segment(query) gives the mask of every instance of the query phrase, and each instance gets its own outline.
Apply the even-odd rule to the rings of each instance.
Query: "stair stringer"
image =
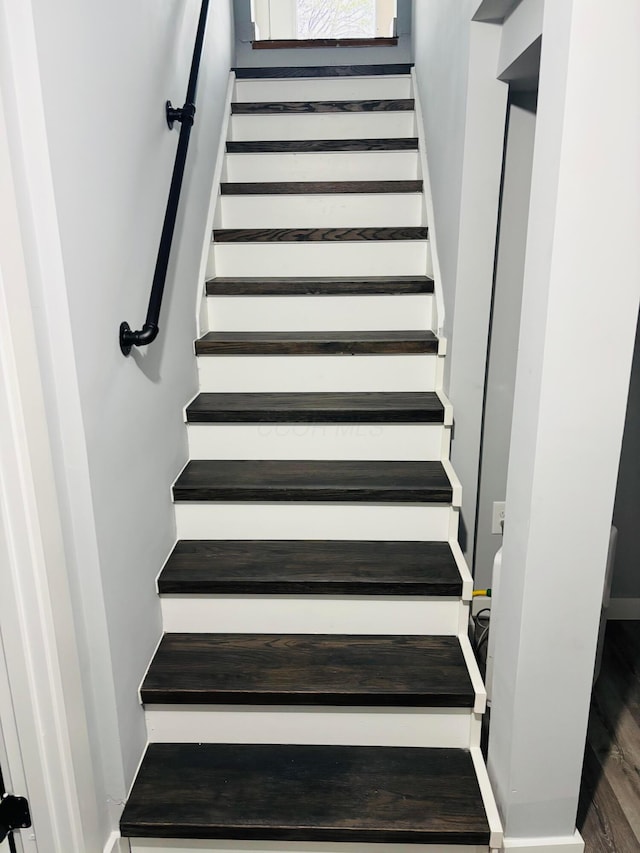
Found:
[[[207,305],[205,289],[207,279],[215,273],[210,269],[212,254],[210,249],[215,216],[219,198],[221,178],[224,164],[231,112],[231,106],[236,80],[235,71],[230,71],[225,97],[224,112],[220,131],[211,196],[207,217],[206,228],[200,270],[201,289],[199,289],[196,310],[197,331],[199,337],[209,332]]]
[[[421,102],[415,67],[411,68],[412,91],[415,103],[414,108],[416,116],[416,128],[419,141],[418,152],[423,183],[423,200],[425,211],[425,221],[429,227],[429,238],[431,247],[430,258],[431,267],[427,272],[434,278],[434,290],[436,305],[436,323],[435,328],[440,338],[444,331],[445,309],[443,288],[437,244],[437,232],[434,211],[427,148],[427,144],[422,113]]]

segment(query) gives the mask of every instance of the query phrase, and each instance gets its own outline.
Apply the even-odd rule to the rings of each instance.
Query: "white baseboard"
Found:
[[[130,847],[129,840],[120,836],[119,832],[115,831],[110,835],[108,840],[104,847],[103,853],[130,853]]]
[[[611,598],[608,606],[606,610],[606,616],[607,620],[640,620],[640,598]]]
[[[520,853],[583,853],[584,849],[584,843],[577,829],[573,836],[559,837],[548,837],[536,839],[526,838],[514,838],[504,837],[503,850],[516,850]]]

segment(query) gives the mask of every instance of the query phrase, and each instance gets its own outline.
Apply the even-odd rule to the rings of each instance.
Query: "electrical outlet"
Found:
[[[491,534],[503,534],[503,527],[505,516],[505,501],[497,501],[493,503],[492,521]]]

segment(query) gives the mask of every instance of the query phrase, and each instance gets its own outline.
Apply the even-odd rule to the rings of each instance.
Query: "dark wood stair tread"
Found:
[[[343,77],[396,75],[409,75],[413,64],[361,64],[357,65],[288,66],[284,67],[238,67],[233,69],[237,79],[267,79],[290,78]]]
[[[343,194],[412,193],[421,192],[423,188],[423,180],[377,180],[355,181],[306,181],[284,182],[224,182],[220,184],[221,195],[303,194],[330,194],[334,193]]]
[[[413,240],[428,240],[428,228],[421,226],[405,226],[379,227],[301,228],[226,228],[213,230],[213,238],[215,243],[243,242],[335,242]]]
[[[451,636],[388,636],[305,634],[238,634],[170,633],[163,636],[141,687],[141,698],[144,704],[232,704],[473,708],[475,695],[458,638]]]
[[[206,460],[190,460],[173,487],[174,500],[179,501],[310,501],[450,503],[452,499],[452,487],[441,462],[374,461]]]
[[[426,276],[388,276],[386,277],[306,277],[290,278],[260,277],[212,278],[206,282],[206,294],[212,296],[269,295],[335,295],[376,294],[394,295],[403,294],[434,293],[434,280]]]
[[[126,837],[215,838],[258,840],[464,844],[489,845],[490,833],[471,756],[467,750],[440,748],[243,744],[150,744],[147,749],[120,822],[121,834]]]
[[[414,98],[409,98],[393,99],[344,100],[259,102],[231,102],[231,115],[273,115],[347,113],[402,111],[414,111]]]
[[[158,579],[159,594],[196,595],[226,594],[283,595],[340,595],[461,596],[462,580],[450,546],[447,542],[319,540],[178,540]]]
[[[186,408],[187,422],[193,423],[246,422],[277,423],[305,422],[322,423],[442,423],[444,419],[444,407],[436,392],[317,392],[223,393],[205,392],[199,394]]]
[[[409,138],[377,138],[355,139],[325,139],[303,140],[227,141],[226,146],[227,153],[280,153],[293,152],[297,153],[312,152],[372,151],[418,150],[418,137]]]
[[[274,355],[297,354],[303,355],[404,354],[436,354],[438,349],[438,339],[432,331],[426,330],[394,331],[316,332],[312,331],[298,332],[210,332],[195,342],[196,355]]]

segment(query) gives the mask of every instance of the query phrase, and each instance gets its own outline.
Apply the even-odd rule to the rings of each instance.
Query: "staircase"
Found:
[[[500,826],[479,747],[480,721],[487,699],[466,633],[473,584],[456,539],[461,490],[448,460],[452,410],[441,389],[444,342],[439,339],[412,77],[408,66],[238,69],[211,250],[212,276],[206,285],[207,328],[195,345],[201,392],[185,410],[191,459],[173,486],[179,540],[158,579],[165,632],[140,689],[150,741],[121,819],[121,830],[135,853],[212,851],[477,852],[500,847]]]

